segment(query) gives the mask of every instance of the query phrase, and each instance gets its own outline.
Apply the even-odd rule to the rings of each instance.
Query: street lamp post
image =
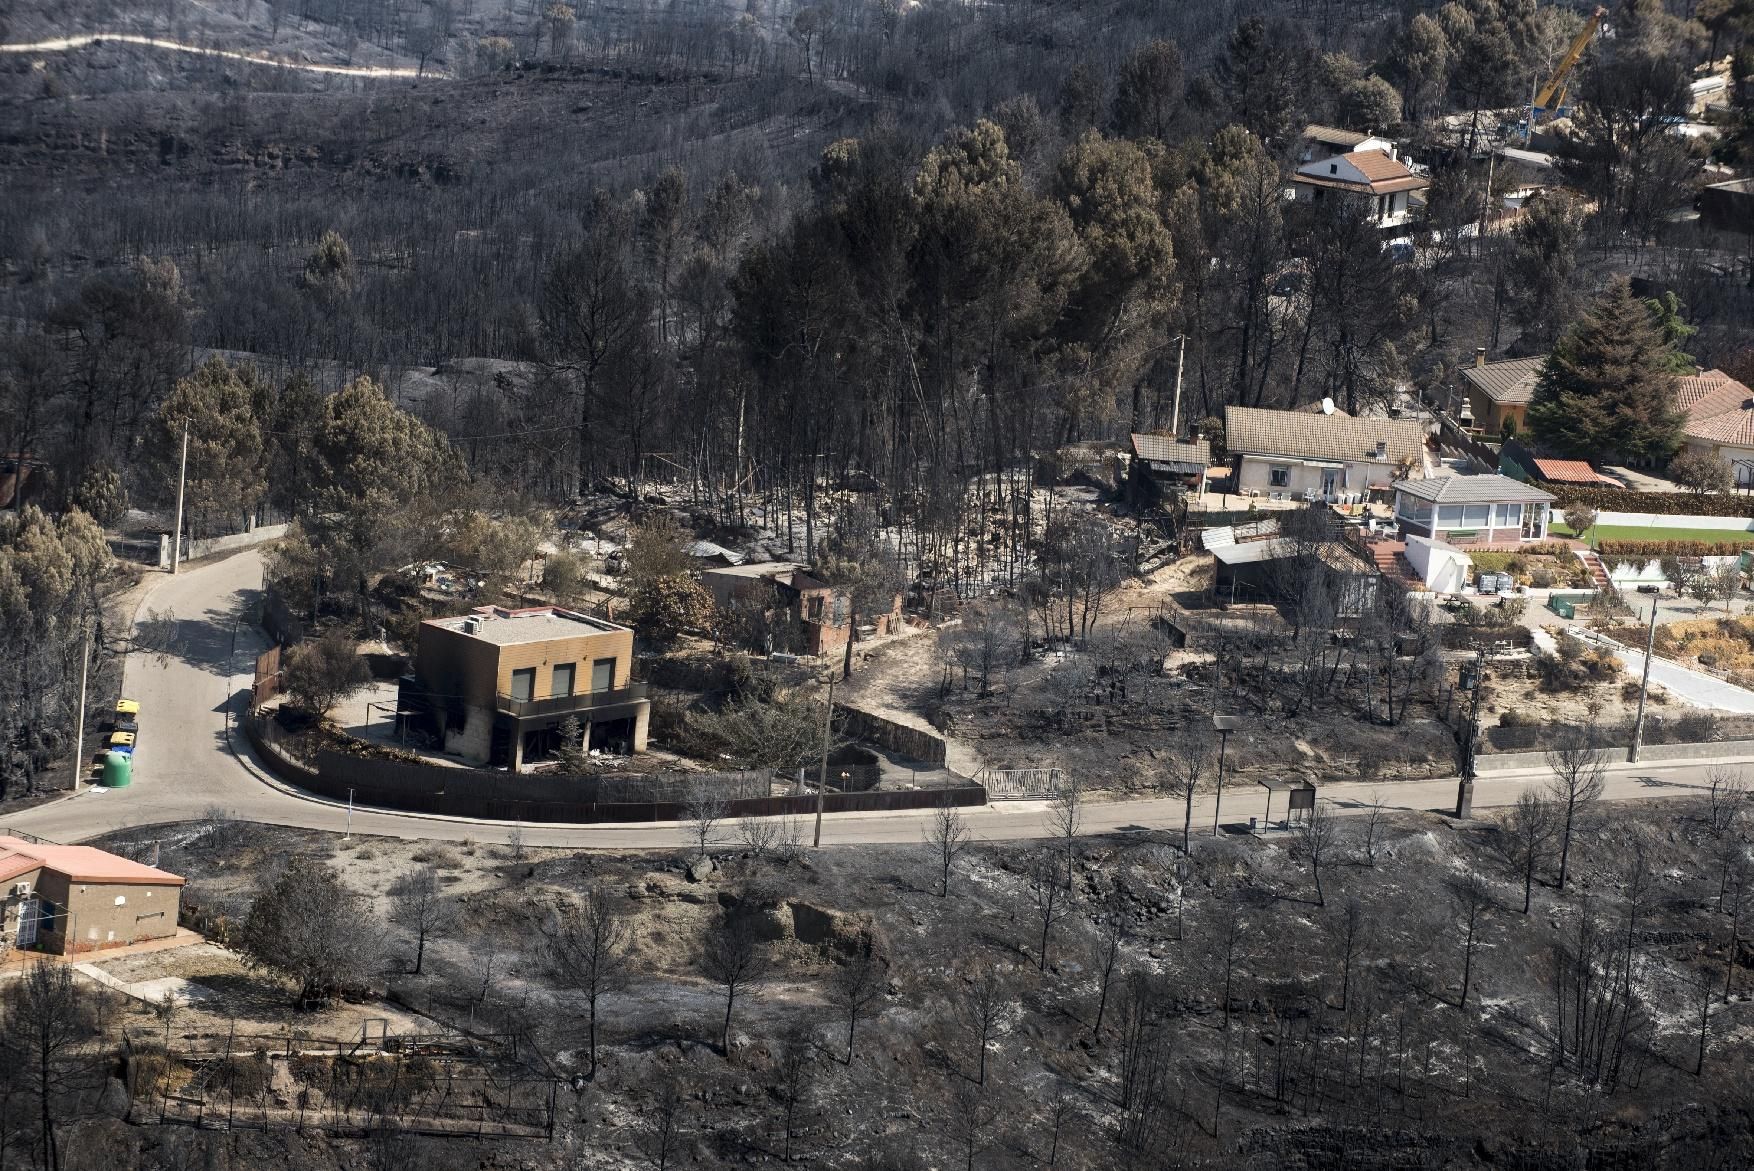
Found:
[[[1220,831],[1220,816],[1228,735],[1241,727],[1240,717],[1214,714],[1212,718],[1213,726],[1220,736],[1220,754],[1218,764],[1217,789],[1215,796],[1214,823],[1213,835],[1217,836]]]
[[[1458,688],[1472,692],[1468,727],[1462,753],[1462,766],[1457,795],[1456,818],[1470,819],[1476,776],[1476,753],[1480,694],[1482,689],[1484,653],[1482,648],[1473,664],[1465,664],[1458,680]]]

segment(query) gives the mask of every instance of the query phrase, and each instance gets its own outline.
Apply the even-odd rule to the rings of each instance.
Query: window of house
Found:
[[[1437,526],[1441,528],[1459,528],[1464,527],[1462,506],[1457,505],[1439,506],[1437,510]]]
[[[1330,167],[1330,174],[1337,174],[1338,170],[1337,164],[1331,162]]]
[[[1475,528],[1489,527],[1492,509],[1490,504],[1471,504],[1464,506],[1463,521],[1464,527]]]
[[[511,698],[518,700],[528,700],[532,698],[535,673],[535,668],[526,668],[514,669],[511,676]]]
[[[1273,487],[1288,487],[1290,480],[1290,467],[1283,465],[1271,465],[1269,469],[1269,484]]]
[[[576,664],[572,663],[557,664],[553,667],[551,689],[551,696],[568,696],[573,695],[575,688]]]
[[[1405,494],[1399,494],[1397,498],[1398,504],[1397,510],[1398,514],[1421,523],[1427,523],[1431,520],[1432,505],[1427,501]]]
[[[1520,525],[1521,521],[1522,505],[1513,503],[1509,504],[1500,503],[1495,507],[1493,527],[1514,527]]]
[[[614,690],[616,660],[611,658],[593,660],[592,667],[592,692],[598,692]]]

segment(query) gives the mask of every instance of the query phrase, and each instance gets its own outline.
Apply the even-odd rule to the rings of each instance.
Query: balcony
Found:
[[[527,718],[580,713],[646,700],[648,686],[643,682],[636,682],[622,688],[602,691],[576,693],[571,695],[529,699],[519,699],[503,693],[497,696],[497,707],[499,711],[517,718]]]

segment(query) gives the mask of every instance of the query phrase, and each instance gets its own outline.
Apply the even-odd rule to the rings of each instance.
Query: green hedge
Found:
[[[1642,540],[1610,539],[1599,542],[1596,551],[1601,557],[1622,556],[1641,556],[1649,558],[1678,557],[1724,556],[1754,548],[1754,538],[1718,541],[1684,540]]]
[[[1559,497],[1553,508],[1558,512],[1581,504],[1600,511],[1726,517],[1747,517],[1754,514],[1754,498],[1730,494],[1655,493],[1543,482],[1539,485]]]

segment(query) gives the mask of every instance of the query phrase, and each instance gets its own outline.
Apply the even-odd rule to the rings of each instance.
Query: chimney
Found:
[[[1476,347],[1473,364],[1475,368],[1483,367],[1486,363],[1487,348],[1483,346]]]

